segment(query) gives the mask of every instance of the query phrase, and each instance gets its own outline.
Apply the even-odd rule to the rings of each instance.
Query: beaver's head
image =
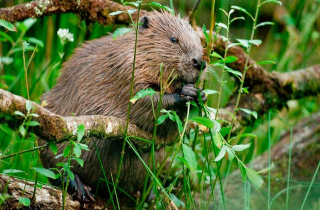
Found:
[[[160,64],[163,63],[163,67],[164,75],[168,75],[174,68],[174,73],[178,75],[177,80],[187,83],[195,83],[199,75],[200,68],[204,69],[206,65],[202,58],[203,50],[200,39],[187,21],[174,16],[167,12],[155,12],[154,15],[142,17],[140,21],[139,32],[138,53],[143,54],[144,60],[148,62],[149,68],[153,68],[160,69]]]

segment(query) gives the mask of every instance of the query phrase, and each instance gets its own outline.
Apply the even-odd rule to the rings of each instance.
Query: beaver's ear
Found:
[[[149,17],[145,16],[140,19],[139,30],[141,31],[146,29],[149,28],[149,21],[150,21]]]

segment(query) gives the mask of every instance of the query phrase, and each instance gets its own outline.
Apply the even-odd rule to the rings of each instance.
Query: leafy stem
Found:
[[[236,104],[235,106],[233,115],[236,116],[236,114],[240,100],[242,92],[243,85],[245,80],[246,73],[249,68],[248,65],[249,57],[251,52],[251,48],[252,44],[250,43],[249,42],[247,49],[247,55],[245,63],[245,67],[240,81],[240,87],[238,93]],[[255,31],[256,29],[257,19],[260,6],[260,0],[258,0],[257,7],[254,19],[253,18],[253,23],[251,35],[250,40],[253,40]],[[231,127],[227,138],[227,142],[229,141],[233,127],[235,122],[235,118],[232,118]]]

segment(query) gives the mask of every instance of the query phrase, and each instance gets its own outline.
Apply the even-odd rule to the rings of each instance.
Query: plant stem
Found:
[[[215,0],[212,0],[211,11],[210,26],[209,39],[208,41],[206,51],[207,49],[207,56],[210,60],[210,55],[212,47],[212,36],[213,30],[215,23],[214,16]],[[197,87],[199,87],[200,80],[203,68],[203,67],[202,65],[201,67],[197,81],[196,86]],[[203,63],[201,64],[203,65]]]
[[[134,22],[130,14],[131,13],[128,13],[131,20],[134,25],[135,33],[135,41],[134,56],[132,72],[131,83],[130,94],[129,99],[133,96],[134,78],[136,59],[137,46],[138,38],[138,29],[140,9],[141,8],[142,0],[139,4],[138,8],[136,24],[134,24]],[[126,137],[124,138],[121,155],[116,178],[115,183],[115,190],[117,187],[117,185],[119,181],[121,171],[123,160],[126,143]],[[127,115],[127,119],[125,131],[125,135],[127,136],[128,128],[130,117],[130,113],[132,105],[130,101],[130,99],[129,102]],[[112,193],[112,195],[110,199],[112,199],[114,193]],[[128,12],[127,8],[125,7],[127,11]]]
[[[41,146],[30,149],[19,152],[5,156],[0,158],[0,160],[6,159],[17,155],[27,153],[27,152],[31,152],[37,150],[38,150],[47,146],[48,145],[45,145]]]
[[[223,58],[224,63],[222,71],[220,84],[218,100],[216,111],[215,117],[215,121],[217,119],[220,105],[221,97],[222,93],[222,89],[224,81],[223,82],[224,78],[225,70],[225,64],[226,66],[225,60],[227,56],[228,48],[229,33],[230,19],[230,13],[228,16],[228,21],[227,34],[226,36],[227,40],[225,44],[225,48],[224,59]]]
[[[234,110],[234,116],[236,116],[236,114],[240,100],[243,86],[247,70],[248,70],[248,63],[251,50],[251,48],[252,44],[248,43],[249,45],[247,49],[247,55],[246,59],[245,66],[241,79],[241,82],[238,95],[237,98],[236,104]],[[257,21],[258,14],[260,6],[260,0],[258,0],[258,2],[254,20],[251,35],[250,40],[252,40],[254,38],[254,34]],[[232,129],[234,125],[235,121],[235,118],[232,118],[231,127],[227,139],[227,143],[229,140],[231,135]]]

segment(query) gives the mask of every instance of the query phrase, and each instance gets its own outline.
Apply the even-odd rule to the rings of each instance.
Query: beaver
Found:
[[[113,40],[111,36],[107,36],[87,42],[81,47],[77,48],[69,60],[62,65],[61,74],[52,90],[44,94],[42,100],[48,101],[46,108],[55,113],[64,116],[70,116],[73,112],[76,116],[83,115],[98,115],[113,116],[126,120],[128,108],[135,43],[135,32],[130,32]],[[201,68],[205,68],[206,64],[202,58],[203,50],[200,39],[186,20],[163,11],[153,13],[140,19],[137,42],[136,63],[133,88],[134,94],[143,89],[152,88],[156,91],[160,91],[160,65],[163,64],[163,81],[166,81],[172,71],[177,75],[175,79],[162,97],[162,109],[175,110],[182,120],[187,112],[186,101],[198,101],[198,89],[193,85],[197,80]],[[90,138],[88,146],[92,151],[83,151],[81,157],[85,161],[82,168],[79,164],[74,163],[72,169],[77,176],[86,186],[96,187],[99,179],[104,177],[95,150],[93,140],[98,149],[109,182],[116,177],[123,141],[110,141],[94,138]],[[127,192],[132,193],[142,190],[147,174],[146,170],[137,155],[129,147],[126,148],[118,186]],[[146,97],[133,104],[130,114],[130,122],[147,131],[153,131],[155,125],[151,100],[156,108],[160,98],[159,94],[152,97]],[[157,127],[157,135],[171,142],[176,136],[178,131],[176,123],[168,119]],[[55,167],[59,159],[55,159],[53,154],[48,148],[41,152],[41,160],[47,168]],[[161,162],[164,158],[164,147],[155,151],[156,163]],[[150,155],[147,151],[140,155],[145,163],[149,162]],[[60,154],[66,145],[60,144],[58,147]],[[108,192],[106,187],[99,187],[99,192]],[[206,101],[205,94],[201,91],[202,101]],[[80,199],[84,197],[86,192],[81,192]]]

